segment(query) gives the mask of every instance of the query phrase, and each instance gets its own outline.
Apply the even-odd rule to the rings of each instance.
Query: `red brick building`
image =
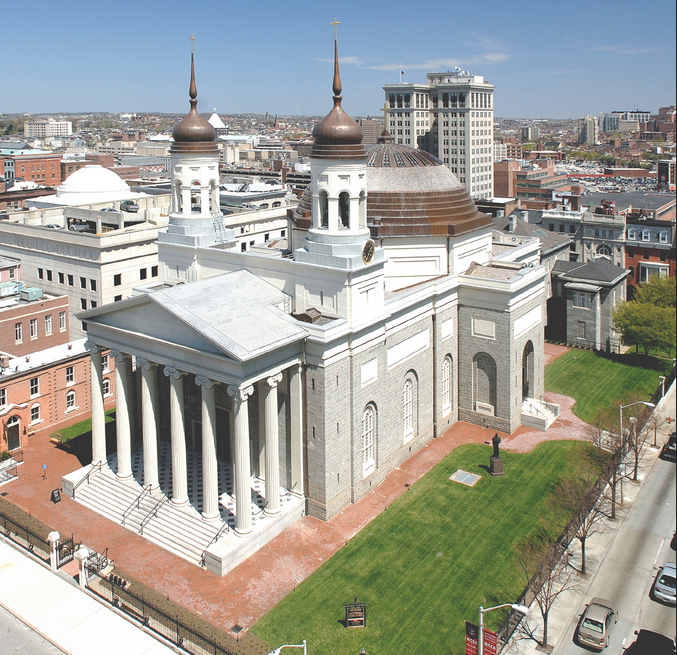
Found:
[[[676,273],[675,225],[668,221],[650,219],[634,213],[628,213],[626,223],[625,258],[625,268],[631,270],[627,279],[629,298],[636,285],[645,282],[655,276],[667,276],[674,277]]]
[[[56,296],[45,294],[39,289],[26,287],[19,289],[19,283],[10,281],[0,283],[0,352],[13,357],[25,356],[37,351],[67,343],[69,339],[69,299],[67,295]]]
[[[55,155],[51,153],[43,154],[22,154],[18,151],[17,153],[6,157],[14,160],[14,178],[21,178],[26,181],[33,181],[39,184],[54,186],[61,184],[61,155]]]
[[[89,352],[85,348],[85,339],[76,341],[33,353],[29,356],[10,359],[0,359],[0,452],[20,448],[26,444],[26,440],[39,431],[53,431],[84,419],[91,415],[91,368]],[[104,353],[103,360],[104,405],[107,411],[115,405],[114,360]]]

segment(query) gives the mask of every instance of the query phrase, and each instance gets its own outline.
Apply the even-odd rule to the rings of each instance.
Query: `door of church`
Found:
[[[20,447],[20,440],[19,419],[16,417],[11,417],[8,422],[6,429],[6,435],[8,447],[9,451],[16,449]]]

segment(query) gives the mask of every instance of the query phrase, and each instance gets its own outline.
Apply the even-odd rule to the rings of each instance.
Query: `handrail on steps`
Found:
[[[205,566],[206,553],[210,546],[215,543],[220,539],[224,532],[230,531],[229,523],[225,521],[223,526],[219,530],[203,551],[201,555],[201,566]]]
[[[132,502],[125,510],[122,515],[122,519],[121,524],[124,525],[126,520],[134,509],[138,509],[141,501],[146,495],[150,495],[151,492],[150,487],[143,487],[142,491]]]
[[[92,464],[90,469],[86,476],[76,483],[73,488],[73,500],[75,497],[75,491],[83,482],[87,481],[88,485],[90,476],[96,472],[100,472],[107,463],[108,462],[99,462],[95,464]]]
[[[157,516],[158,511],[165,503],[169,501],[168,496],[164,495],[154,506],[144,518],[140,525],[139,532],[140,535],[143,535],[143,529],[153,517]]]

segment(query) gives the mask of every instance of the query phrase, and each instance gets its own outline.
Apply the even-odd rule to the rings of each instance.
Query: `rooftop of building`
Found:
[[[66,294],[60,296],[44,292],[39,287],[29,286],[22,282],[8,282],[0,283],[0,312],[22,305],[28,305],[30,304],[37,305],[41,302],[58,298],[68,298]],[[19,286],[25,290],[32,289],[36,289],[42,293],[40,297],[33,300],[26,300],[21,298],[19,291]],[[16,291],[10,295],[1,296],[3,291],[11,290],[14,285],[17,287]]]
[[[643,192],[605,193],[595,192],[584,195],[585,204],[591,207],[591,209],[595,206],[601,206],[602,200],[611,201],[615,202],[615,208],[616,212],[622,211],[631,207],[636,210],[643,209],[656,210],[663,207],[671,202],[675,202],[676,197],[674,193],[657,193],[653,192],[649,193]]]
[[[9,367],[5,369],[0,368],[0,376],[4,378],[36,369],[62,361],[76,356],[80,356],[87,352],[85,346],[86,338],[82,338],[68,343],[55,346],[20,357],[9,358]]]
[[[552,270],[553,273],[565,278],[598,283],[598,284],[613,285],[629,274],[629,271],[613,264],[607,259],[603,257],[598,257],[592,261],[583,263],[557,260],[554,264]]]

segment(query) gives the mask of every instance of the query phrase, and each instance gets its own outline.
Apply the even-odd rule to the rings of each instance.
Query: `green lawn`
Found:
[[[672,367],[672,360],[628,353],[621,355],[607,355],[585,350],[573,349],[548,365],[545,369],[545,389],[577,399],[572,411],[585,422],[593,424],[598,408],[614,406],[617,412],[619,402],[625,402],[635,394],[641,394],[631,399],[649,400],[659,385],[659,375],[668,375]]]
[[[92,421],[91,423],[91,417],[62,429],[50,435],[50,437],[59,436],[60,434],[62,444],[68,441],[87,434],[91,437]],[[114,422],[115,418],[115,409],[112,409],[108,411],[107,410],[105,419],[106,423]]]
[[[579,442],[546,442],[529,454],[503,453],[507,477],[493,478],[479,466],[488,464],[492,450],[489,446],[472,444],[457,448],[367,526],[325,564],[284,599],[251,629],[273,647],[307,639],[309,655],[356,654],[364,647],[369,655],[411,655],[415,653],[464,653],[464,620],[477,621],[478,607],[516,601],[526,582],[514,561],[513,548],[541,524],[541,517],[549,517],[545,500],[561,476],[572,466],[570,454],[590,446]],[[340,622],[344,617],[344,603],[352,602],[354,596],[368,603],[367,628],[347,630]],[[447,480],[458,468],[483,475],[473,488]],[[504,616],[502,610],[487,615],[489,628],[497,628]],[[545,523],[554,538],[562,528],[549,520]]]

